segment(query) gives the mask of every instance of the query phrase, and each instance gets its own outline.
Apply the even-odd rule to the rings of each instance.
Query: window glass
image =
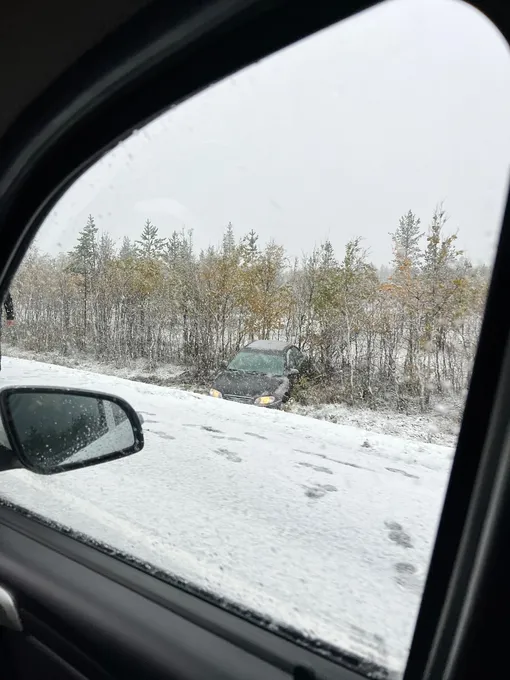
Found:
[[[284,358],[283,354],[277,355],[269,353],[253,351],[240,352],[228,365],[228,370],[235,371],[252,372],[282,375],[284,371]]]
[[[289,351],[289,368],[294,368],[298,369],[302,361],[302,357],[299,351],[295,348],[291,348]]]
[[[15,325],[2,325],[2,384],[60,385],[103,390],[127,399],[144,417],[145,450],[128,458],[43,479],[22,470],[0,474],[0,495],[4,498],[139,563],[260,622],[336,659],[358,659],[368,674],[403,674],[424,585],[467,394],[506,193],[510,144],[510,64],[507,45],[487,19],[465,3],[434,0],[394,0],[350,18],[240,72],[165,113],[112,150],[75,182],[46,218],[11,287]],[[305,359],[295,380],[283,374],[287,344],[299,346]]]

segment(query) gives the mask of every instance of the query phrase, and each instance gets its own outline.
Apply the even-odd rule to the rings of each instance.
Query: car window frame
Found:
[[[131,130],[158,113],[162,107],[190,95],[216,78],[223,77],[269,52],[374,3],[346,3],[340,8],[332,2],[320,3],[304,16],[289,2],[252,2],[249,8],[239,9],[228,3],[207,3],[206,11],[214,13],[214,6],[227,14],[226,23],[232,31],[228,58],[209,59],[199,76],[196,67],[204,63],[204,54],[214,54],[212,47],[224,39],[225,24],[206,21],[200,11],[180,22],[178,34],[185,37],[184,48],[200,46],[195,52],[176,47],[176,31],[166,38],[173,46],[172,50],[161,49],[162,34],[156,28],[155,14],[149,21],[139,23],[139,27],[155,24],[145,38],[153,39],[156,34],[161,43],[141,54],[131,47],[127,54],[122,42],[127,34],[118,33],[69,71],[23,114],[0,145],[0,233],[7,256],[0,255],[0,294],[4,293],[38,226],[57,199],[79,174]],[[470,535],[465,517],[473,499],[473,491],[483,469],[483,454],[487,452],[489,433],[502,428],[501,415],[497,415],[498,386],[508,375],[502,369],[506,346],[510,339],[509,325],[504,316],[510,254],[510,218],[507,202],[501,235],[461,431],[405,677],[422,677],[445,606],[461,541]],[[16,537],[32,532],[48,545],[63,534],[52,530],[52,539],[38,519],[23,517],[23,528],[14,521]],[[472,2],[508,34],[509,25],[491,2]],[[246,41],[248,20],[254,22],[256,35],[263,36],[262,30],[270,19],[282,32],[272,32],[256,44]],[[154,90],[154,79],[140,63],[149,60],[162,82],[173,83],[163,95]],[[184,60],[188,81],[167,79]],[[84,62],[95,75],[82,83],[84,91],[77,86]],[[0,538],[13,523],[1,508]],[[98,115],[100,125],[84,139],[79,139],[83,129],[91,130],[92,119]],[[108,78],[100,71],[113,47]],[[208,29],[196,36],[196,23],[205,23]],[[105,92],[107,81],[116,83],[112,93]],[[139,96],[154,91],[154,98]],[[58,119],[58,132],[50,129]],[[75,140],[75,148],[69,147],[69,139]],[[133,23],[129,22],[130,30],[137,35]],[[63,551],[71,550],[70,539]],[[239,47],[238,55],[231,45]],[[22,190],[24,201],[17,195]],[[128,100],[134,106],[126,108]]]
[[[285,371],[287,372],[291,370],[292,366],[291,353],[291,349],[289,348],[285,353]]]

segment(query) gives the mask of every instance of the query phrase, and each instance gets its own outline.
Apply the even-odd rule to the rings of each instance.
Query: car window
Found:
[[[392,1],[370,9],[261,61],[167,111],[114,148],[73,183],[48,214],[11,285],[14,325],[3,318],[1,383],[87,387],[122,396],[144,417],[144,454],[43,479],[21,469],[0,474],[0,496],[97,545],[139,561],[140,568],[152,570],[329,656],[361,659],[367,672],[403,674],[424,586],[470,380],[506,193],[510,144],[510,62],[506,43],[486,18],[465,3],[432,0]],[[297,381],[284,374],[284,356],[290,343],[307,357]],[[122,416],[114,411],[107,416],[122,428]]]
[[[284,371],[284,356],[251,351],[241,352],[228,364],[228,369],[232,371],[237,371],[254,372],[268,374],[283,375]]]
[[[302,356],[296,348],[291,348],[288,354],[288,358],[289,368],[293,368],[297,369],[300,367],[302,360]]]

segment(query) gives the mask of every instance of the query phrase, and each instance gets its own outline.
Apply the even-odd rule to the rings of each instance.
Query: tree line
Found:
[[[12,285],[17,310],[16,345],[31,352],[57,352],[65,357],[79,351],[101,362],[128,365],[131,360],[145,358],[149,370],[166,363],[178,363],[207,379],[223,359],[228,359],[241,347],[255,338],[291,340],[310,357],[314,368],[302,380],[297,394],[305,401],[314,397],[320,401],[364,402],[373,407],[384,406],[406,410],[411,407],[428,408],[434,395],[462,393],[468,385],[490,273],[486,266],[474,266],[457,247],[457,234],[448,233],[444,208],[438,206],[425,230],[412,210],[401,216],[391,237],[393,258],[386,268],[378,269],[371,263],[362,238],[352,238],[338,255],[328,239],[298,259],[289,259],[283,246],[273,241],[261,245],[254,230],[238,239],[231,223],[226,227],[221,244],[198,252],[194,245],[192,231],[174,231],[168,238],[148,219],[137,241],[125,237],[119,247],[107,232],[100,233],[91,214],[71,252],[53,255],[31,248]]]

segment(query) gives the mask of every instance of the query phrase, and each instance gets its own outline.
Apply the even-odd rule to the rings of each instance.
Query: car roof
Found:
[[[285,341],[271,340],[256,340],[251,343],[245,347],[245,349],[256,350],[271,352],[282,352],[294,345]]]
[[[104,2],[97,0],[66,2],[62,0],[47,0],[41,3],[34,0],[19,0],[16,4],[2,9],[2,38],[0,42],[1,63],[11,62],[13,67],[0,70],[0,90],[2,94],[2,106],[0,110],[0,138],[25,108],[29,106],[43,91],[77,60],[140,10],[150,4],[150,0],[108,0]]]

